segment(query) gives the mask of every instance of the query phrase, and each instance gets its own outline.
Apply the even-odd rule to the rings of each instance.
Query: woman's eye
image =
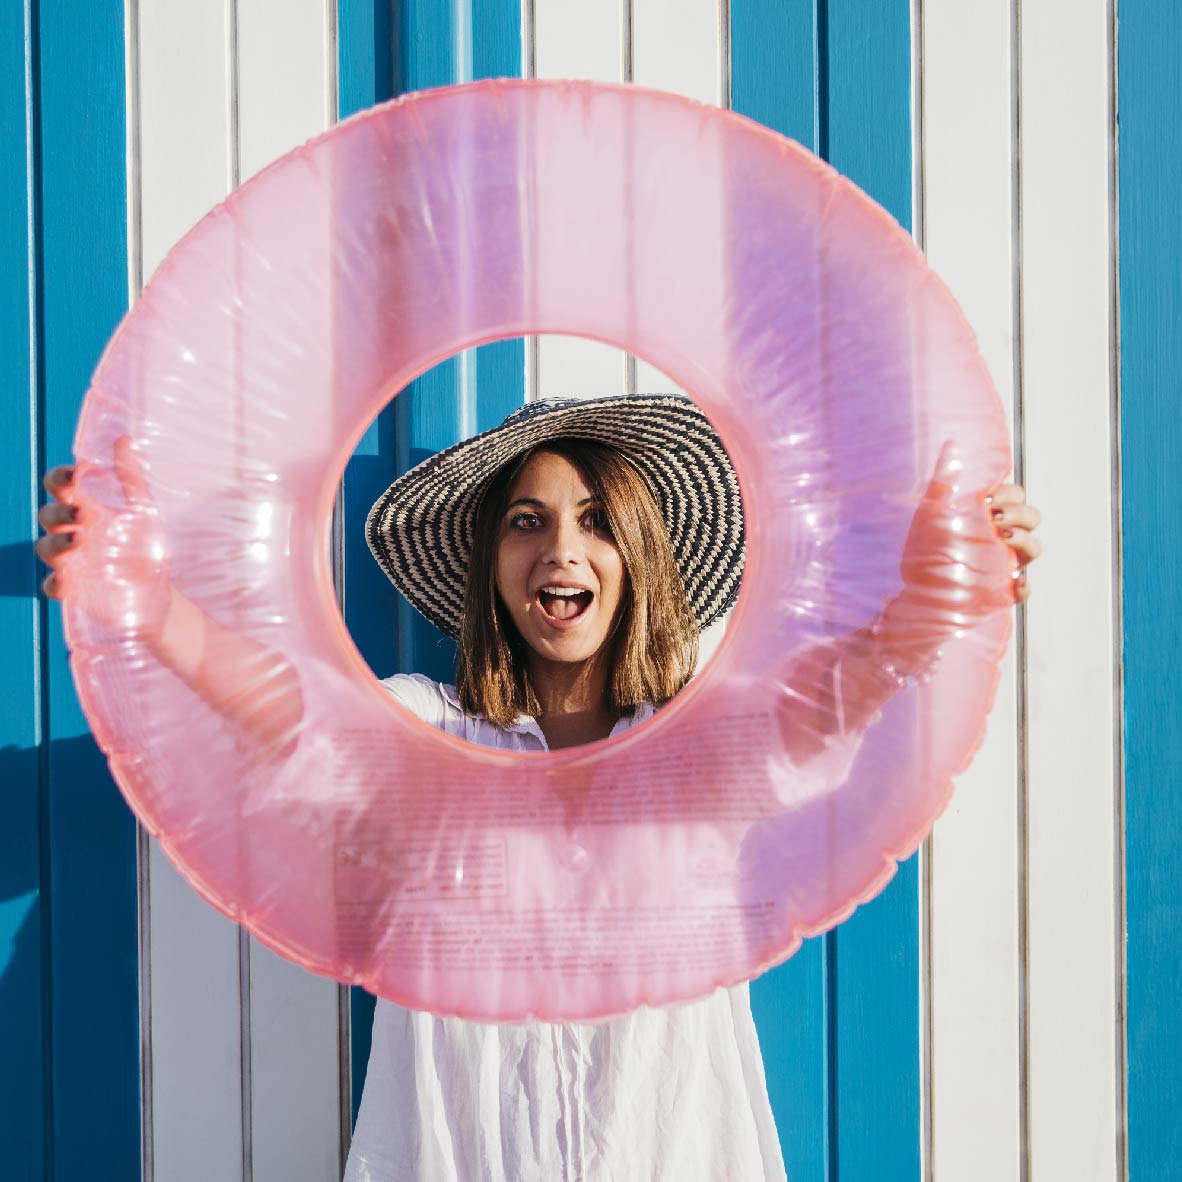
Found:
[[[607,534],[611,534],[611,526],[606,512],[601,509],[592,509],[583,518],[584,528],[593,532]]]
[[[533,513],[519,513],[514,515],[510,519],[509,524],[511,528],[528,531],[536,528],[539,523],[538,515]]]

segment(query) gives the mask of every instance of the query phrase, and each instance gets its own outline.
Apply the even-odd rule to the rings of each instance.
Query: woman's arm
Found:
[[[282,654],[220,625],[192,601],[174,590],[158,639],[151,647],[160,660],[199,696],[257,746],[266,758],[286,758],[295,748],[303,715],[303,703],[297,672]]]
[[[125,628],[131,619],[135,638],[146,645],[158,659],[216,711],[224,716],[268,758],[281,758],[294,749],[304,708],[297,673],[280,653],[224,627],[176,589],[162,560],[149,557],[163,548],[151,545],[151,535],[158,527],[146,478],[125,437],[115,443],[115,467],[128,507],[128,557],[122,566],[119,597],[94,596],[93,604],[101,623]],[[73,502],[73,468],[60,466],[47,473],[43,483],[52,500],[40,510],[39,523],[47,532],[36,544],[36,553],[52,569],[42,586],[49,597],[61,600],[69,595],[73,577],[69,560],[87,523]]]
[[[934,477],[912,521],[901,564],[904,587],[871,624],[836,640],[811,646],[794,663],[779,720],[788,753],[799,763],[811,759],[837,737],[864,731],[891,697],[911,678],[922,676],[939,658],[941,644],[957,630],[972,626],[976,619],[1013,602],[1024,603],[1029,597],[1024,568],[1041,553],[1041,543],[1032,535],[1040,520],[1038,510],[1025,504],[1024,490],[1018,485],[1002,485],[987,502],[992,524],[982,525],[977,515],[954,506],[956,468],[953,450],[946,446]],[[998,535],[1009,546],[1018,564],[1007,587],[992,556]]]

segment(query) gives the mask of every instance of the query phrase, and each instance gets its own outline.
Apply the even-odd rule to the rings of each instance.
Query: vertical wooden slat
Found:
[[[752,987],[753,1005],[769,1061],[769,1081],[790,1177],[810,1179],[874,1176],[917,1177],[920,1169],[918,878],[915,858],[902,865],[889,887],[830,936],[806,944],[789,963]],[[870,7],[833,0],[784,12],[773,6],[733,0],[731,7],[731,86],[735,108],[765,121],[825,156],[908,226],[911,200],[910,6],[898,2]],[[786,1037],[776,1024],[784,1013],[798,1014],[798,1028]],[[878,1063],[891,1063],[889,1072],[871,1069]],[[794,46],[791,57],[781,59],[785,46]]]
[[[1182,109],[1182,31],[1175,6],[1165,0],[1126,0],[1118,6],[1120,366],[1126,801],[1129,1178],[1138,1180],[1170,1177],[1182,1156],[1182,1027],[1175,1016],[1182,985],[1182,879],[1177,870],[1182,844],[1182,726],[1178,706],[1182,693],[1178,654],[1182,645],[1182,498],[1178,492],[1178,457],[1182,452],[1182,338],[1182,289],[1178,261],[1182,254],[1182,137],[1177,112]]]
[[[535,7],[535,47],[537,76],[544,78],[586,79],[600,81],[624,81],[624,22],[625,5],[609,0],[587,3],[582,0],[537,0]]]
[[[48,822],[51,887],[50,939],[53,1070],[52,1169],[57,1178],[86,1177],[100,1160],[111,1176],[137,1178],[140,1169],[135,842],[134,819],[110,779],[76,700],[57,608],[52,609],[44,642],[46,778],[41,782]],[[77,414],[94,364],[127,305],[124,50],[123,0],[98,0],[83,7],[39,4],[34,42],[39,76],[42,359],[42,422],[45,460],[53,465],[68,459]]]
[[[539,0],[535,7],[535,56],[537,77],[624,81],[631,71],[631,55],[625,53],[630,41],[624,22],[625,5],[607,0],[592,4],[582,0]],[[542,397],[592,397],[624,393],[626,389],[626,363],[624,354],[614,346],[571,337],[548,335],[539,338],[535,395]]]
[[[324,0],[238,0],[239,107],[239,173],[243,182],[280,156],[327,128],[326,88],[328,84]]]
[[[683,95],[710,104],[725,105],[723,86],[724,47],[720,40],[719,0],[632,0],[632,33],[633,79],[639,85]]]
[[[1030,1175],[1036,1182],[1063,1176],[1083,1182],[1111,1182],[1118,1177],[1119,1123],[1117,953],[1117,730],[1113,497],[1115,429],[1111,355],[1115,346],[1111,300],[1110,145],[1114,133],[1109,78],[1110,20],[1106,0],[1022,0],[1021,17],[1022,339],[1025,451],[1028,494],[1045,514],[1047,557],[1034,568],[1029,618],[1029,1123]],[[1068,406],[1072,429],[1065,437],[1063,417]]]
[[[395,401],[395,469],[401,472],[461,438],[498,421],[521,400],[523,359],[521,344],[502,344],[471,351],[439,363],[416,381]],[[516,75],[520,72],[520,25],[517,12],[505,4],[459,0],[447,6],[412,2],[400,8],[396,33],[395,85],[399,94],[469,80],[483,76]],[[401,669],[420,672],[449,683],[454,677],[454,645],[399,598],[397,614],[398,662]],[[487,381],[479,377],[483,367]]]
[[[465,398],[472,387],[469,367],[457,356],[437,364],[399,395],[394,405],[394,455],[396,472],[404,471],[462,437]],[[460,81],[465,72],[466,59],[457,57],[457,4],[432,4],[412,0],[399,8],[395,36],[395,84],[397,92],[406,93]],[[454,644],[429,624],[400,596],[397,601],[398,668],[404,671],[418,671],[444,683],[454,680]]]
[[[733,109],[816,151],[816,128],[818,109],[814,61],[817,45],[816,14],[812,4],[782,4],[775,0],[730,0],[730,60],[731,100]]]
[[[790,960],[751,983],[751,1001],[765,1063],[767,1084],[788,1175],[794,1182],[823,1182],[829,1176],[827,1148],[828,1088],[826,1078],[827,1049],[823,965],[825,941],[807,940]],[[782,4],[774,0],[730,0],[732,108],[817,151],[819,107],[815,67],[817,29],[813,4]]]
[[[359,528],[366,512],[394,476],[394,406],[386,406],[366,431],[347,466],[343,483],[342,507],[344,564],[343,612],[353,640],[367,664],[381,676],[396,668],[395,621],[398,609],[394,588],[372,558]],[[390,6],[377,0],[338,0],[337,17],[338,55],[338,114],[343,119],[392,96],[394,51]],[[350,1116],[356,1121],[369,1053],[374,1000],[364,989],[350,988]]]
[[[715,105],[726,105],[729,96],[726,81],[728,52],[721,15],[728,5],[724,0],[632,0],[630,42],[632,80],[638,85],[663,90]],[[686,391],[656,367],[641,358],[627,358],[625,373],[629,392],[658,393]],[[714,257],[709,263],[704,261],[697,282],[718,289],[728,284],[726,226],[721,223],[711,241]],[[702,668],[723,642],[730,613],[704,632],[700,639],[698,669]],[[628,299],[663,299],[664,292],[638,294],[630,292]],[[643,176],[645,162],[638,157],[625,164]],[[720,196],[717,207],[725,208],[726,202]],[[720,187],[726,178],[716,178]]]
[[[345,487],[346,620],[361,652],[378,675],[387,676],[398,669],[421,672],[450,683],[454,676],[454,646],[394,593],[370,556],[362,528],[371,504],[397,474],[464,436],[494,426],[524,397],[524,347],[520,340],[488,344],[438,364],[403,391],[367,432],[349,464]],[[379,5],[359,5],[351,1],[340,6],[341,115],[386,96],[381,92],[388,83],[399,93],[462,81],[521,74],[521,22],[518,8],[501,0],[457,0],[448,6],[416,1],[399,7],[391,28]],[[353,1113],[359,1104],[372,1020],[372,1002],[362,990],[352,990]],[[386,68],[393,45],[393,71]],[[413,275],[399,280],[413,286]]]
[[[243,1154],[240,1071],[239,936],[237,927],[198,898],[153,841],[148,852],[148,926],[149,1012],[143,1015],[153,1071],[147,1130],[155,1178],[240,1177]],[[138,0],[139,106],[140,180],[140,244],[144,277],[150,277],[170,247],[229,190],[229,35],[226,6],[193,0]]]
[[[472,44],[472,79],[522,76],[523,53],[520,4],[505,0],[472,0],[469,25]],[[477,399],[471,428],[476,431],[486,430],[500,423],[508,413],[522,404],[525,394],[525,344],[519,339],[490,344],[476,349],[474,383]]]
[[[0,1072],[0,1136],[4,1157],[16,1177],[40,1178],[49,1174],[52,1158],[49,1142],[53,1045],[49,1025],[50,964],[43,929],[49,918],[48,866],[42,828],[41,774],[42,730],[40,649],[45,616],[36,592],[41,575],[32,550],[42,464],[37,399],[37,274],[34,265],[40,251],[35,193],[37,110],[32,3],[12,7],[0,25],[0,154],[8,182],[0,193],[0,265],[10,280],[0,287],[0,336],[7,343],[0,366],[4,392],[0,399],[0,437],[6,441],[4,465],[0,465],[0,783],[5,787],[0,796],[0,1044],[5,1066]]]
[[[920,1173],[919,982],[918,943],[919,897],[916,857],[900,865],[895,877],[880,897],[858,911],[830,937],[828,996],[835,1008],[830,1085],[836,1120],[833,1148],[838,1175],[845,1180],[885,1175],[900,1179],[917,1179]],[[910,9],[906,0],[890,0],[870,8],[853,0],[829,0],[819,38],[819,68],[825,84],[821,144],[830,162],[878,201],[906,228],[910,228],[912,195],[910,86],[911,82]]]
[[[226,105],[228,32],[224,5],[203,3],[199,0],[139,0],[140,114],[142,247],[144,276],[149,278],[170,247],[209,209],[228,193],[227,143],[229,128]]]
[[[726,96],[723,92],[723,64],[726,54],[720,39],[719,0],[632,0],[632,78],[638,85],[659,89],[716,105],[724,104]],[[641,393],[682,392],[664,373],[642,359],[637,359],[634,385]],[[707,266],[699,280],[706,284],[725,283],[724,226],[719,226],[716,238],[717,257],[714,275]],[[636,166],[642,168],[643,162],[637,159]]]
[[[1022,1054],[1019,917],[1022,904],[1015,650],[1010,646],[984,744],[958,782],[949,809],[936,826],[929,845],[930,921],[930,1178],[985,1176],[1016,1181],[1021,1175]],[[923,4],[923,172],[924,246],[930,261],[963,306],[1008,412],[1012,412],[1015,359],[1015,241],[1012,119],[1013,51],[1009,5]]]
[[[253,1182],[273,1182],[296,1177],[331,1177],[339,1166],[338,1005],[336,985],[281,958],[251,938],[249,954],[249,1073],[250,1166]],[[237,0],[237,172],[243,182],[277,158],[327,127],[327,65],[325,0]],[[323,323],[332,322],[330,226],[309,224],[303,229],[309,243],[321,242],[324,256]],[[328,423],[319,424],[304,411],[309,439],[321,437]],[[331,373],[308,374],[308,380],[325,389],[331,388]],[[241,325],[238,331],[249,334],[250,325]]]
[[[332,1179],[339,1168],[340,1137],[338,1092],[337,987],[331,980],[314,976],[252,940],[250,959],[251,1052],[252,1182],[282,1182],[297,1178]]]

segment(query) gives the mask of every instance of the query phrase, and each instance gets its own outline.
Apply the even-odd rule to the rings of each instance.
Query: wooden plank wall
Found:
[[[0,21],[0,148],[11,179],[0,199],[5,391],[0,400],[0,522],[0,1051],[1,1173],[21,1179],[91,1177],[96,1158],[118,1179],[330,1179],[339,1175],[368,1055],[371,1002],[285,964],[199,901],[133,824],[106,775],[72,695],[57,609],[34,597],[41,574],[30,556],[41,471],[65,458],[86,377],[128,300],[180,235],[239,181],[334,120],[400,91],[499,74],[629,80],[732,106],[824,154],[910,227],[965,308],[1012,420],[1018,474],[1044,513],[1044,544],[984,745],[931,840],[870,906],[751,987],[769,1083],[791,1182],[886,1179],[1119,1182],[1170,1177],[1178,1157],[1179,1050],[1170,1007],[1179,982],[1174,662],[1178,617],[1174,502],[1159,483],[1176,469],[1178,142],[1178,30],[1166,0],[1122,0],[1120,185],[1115,144],[1117,68],[1115,0],[880,0],[334,0],[101,0],[75,9],[23,0]],[[427,373],[367,431],[344,476],[338,572],[346,620],[373,669],[449,673],[450,649],[398,602],[359,537],[365,509],[398,470],[536,396],[668,389],[659,371],[600,342],[551,337],[475,349]],[[1124,891],[1124,778],[1128,778],[1128,900]],[[1129,939],[1126,1037],[1124,933]]]

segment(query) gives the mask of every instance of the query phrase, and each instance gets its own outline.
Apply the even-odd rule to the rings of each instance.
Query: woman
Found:
[[[744,544],[736,481],[725,452],[702,414],[687,398],[657,397],[532,404],[499,427],[432,458],[395,482],[372,510],[366,532],[381,566],[423,614],[460,640],[455,688],[404,675],[383,683],[411,710],[437,727],[479,743],[519,750],[558,749],[607,737],[642,722],[686,684],[696,666],[698,631],[723,614],[737,592]],[[745,985],[684,1006],[641,1010],[607,1023],[490,1025],[419,1013],[379,1000],[367,1081],[345,1180],[400,1179],[465,1182],[573,1178],[741,1182],[785,1178]],[[812,693],[786,696],[779,720],[792,757],[804,762],[837,731],[856,732],[869,712],[936,656],[940,635],[916,630],[931,569],[923,562],[955,528],[937,481],[917,513],[903,558],[904,588],[867,627],[801,657]],[[235,651],[228,635],[170,588],[163,587],[141,613],[151,640],[173,668],[207,696],[233,679],[204,676],[219,661],[273,662],[274,654]],[[1016,486],[1004,486],[993,495],[993,515],[1022,567],[1038,554],[1037,515]],[[57,469],[45,479],[54,501],[40,515],[46,530],[69,530],[69,469]],[[272,742],[292,732],[298,721],[259,720],[246,703],[217,700],[214,705]],[[53,568],[45,592],[59,596],[58,565],[72,544],[68,531],[40,540],[37,551]],[[125,447],[119,471],[130,500],[147,493]],[[1018,579],[1015,598],[1026,600],[1025,579]]]

